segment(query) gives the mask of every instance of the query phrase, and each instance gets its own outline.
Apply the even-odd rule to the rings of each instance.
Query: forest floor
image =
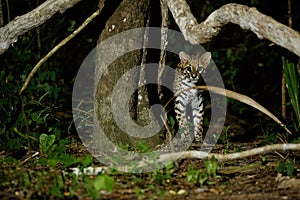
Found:
[[[55,162],[55,167],[49,167],[51,163],[49,156],[46,165],[38,162],[39,156],[29,157],[35,152],[27,153],[20,161],[14,160],[9,161],[7,152],[2,151],[0,155],[1,157],[0,176],[0,199],[125,199],[227,199],[233,200],[238,199],[300,199],[300,154],[297,152],[291,152],[282,154],[276,153],[265,154],[228,162],[218,163],[209,163],[213,166],[216,164],[216,171],[210,170],[207,164],[203,160],[193,159],[186,159],[178,161],[171,167],[147,173],[126,173],[112,172],[100,179],[95,178],[98,176],[89,176],[85,175],[77,176],[61,164]],[[263,145],[262,142],[257,142],[217,144],[213,151],[215,153],[227,153],[241,151]],[[74,140],[67,145],[68,154],[78,158],[82,158],[89,153],[78,141]],[[93,167],[101,164],[93,159],[93,161]],[[24,162],[24,158],[30,158],[30,160]],[[290,172],[290,176],[286,175]]]
[[[218,164],[217,176],[207,178],[207,168],[202,160],[192,159],[183,160],[179,161],[168,178],[140,175],[131,175],[137,177],[143,177],[140,183],[132,181],[134,178],[128,180],[126,176],[118,176],[118,189],[111,193],[102,197],[105,199],[204,199],[228,199],[232,200],[239,199],[300,199],[300,170],[293,165],[294,169],[294,176],[291,177],[278,173],[278,164],[280,160],[283,160],[282,156],[288,156],[280,154],[274,153],[272,154],[255,156],[250,158],[227,162]],[[253,143],[240,143],[232,146],[232,150],[237,147],[241,150],[251,149],[258,146]],[[294,159],[295,163],[299,168],[300,154],[289,154],[289,157]],[[217,153],[224,153],[224,149],[229,148],[219,144],[217,148],[212,152]],[[193,180],[194,169],[201,169],[197,181]],[[204,183],[200,184],[202,178]],[[192,170],[189,166],[193,166]],[[295,174],[298,170],[298,175]]]

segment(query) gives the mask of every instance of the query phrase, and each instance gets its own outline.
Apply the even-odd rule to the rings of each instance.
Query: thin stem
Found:
[[[97,11],[93,13],[90,17],[86,19],[80,27],[79,27],[71,34],[69,36],[63,40],[56,46],[45,56],[38,62],[27,77],[19,93],[20,94],[26,89],[31,79],[36,72],[41,66],[44,62],[45,62],[56,52],[63,46],[73,38],[90,23],[95,17],[99,15],[101,10],[97,10]]]

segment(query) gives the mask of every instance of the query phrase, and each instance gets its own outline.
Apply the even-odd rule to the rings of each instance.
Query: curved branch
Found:
[[[283,152],[290,151],[299,151],[300,149],[300,144],[271,144],[273,145],[268,145],[261,147],[255,148],[241,152],[226,154],[221,154],[209,153],[201,151],[188,151],[172,153],[164,154],[160,155],[158,162],[163,162],[171,160],[177,160],[179,156],[180,158],[181,159],[210,159],[214,157],[220,162],[224,162],[232,160],[240,159],[250,157],[255,155],[259,155],[277,151]]]
[[[188,5],[185,0],[166,0],[169,8],[175,20],[186,40],[190,41],[193,44],[205,43],[211,41],[212,38],[219,34],[222,27],[227,24],[231,23],[239,25],[242,29],[249,30],[256,34],[259,39],[267,39],[282,47],[287,49],[300,57],[300,33],[278,22],[272,18],[261,13],[255,8],[233,3],[227,4],[211,13],[205,21],[199,24],[193,15]]]
[[[217,94],[224,95],[224,89],[225,91],[226,97],[237,100],[250,106],[260,111],[272,119],[278,124],[282,127],[290,134],[292,134],[292,133],[277,117],[264,107],[257,102],[251,98],[245,95],[229,90],[216,87],[212,86],[197,86],[192,88],[198,88],[204,90],[213,92]]]
[[[32,29],[42,24],[50,18],[56,13],[58,12],[62,13],[69,8],[81,1],[82,0],[48,0],[30,12],[16,18],[0,29],[0,54],[4,53],[8,49],[10,45],[16,42],[19,36]]]

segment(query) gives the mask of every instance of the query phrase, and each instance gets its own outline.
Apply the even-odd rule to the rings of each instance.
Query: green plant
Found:
[[[93,161],[93,156],[90,154],[86,154],[88,155],[85,155],[82,161],[82,167],[85,168],[91,165]]]
[[[203,185],[207,183],[209,178],[208,174],[199,169],[195,169],[191,164],[190,166],[189,164],[187,173],[186,178],[188,182],[193,182],[191,183]]]
[[[34,148],[38,147],[39,141],[39,136],[43,133],[50,135],[54,134],[56,139],[60,139],[62,135],[66,135],[70,130],[63,128],[71,124],[71,115],[67,120],[57,112],[64,114],[63,106],[65,109],[67,100],[63,94],[68,91],[68,87],[63,77],[61,77],[61,69],[52,66],[58,66],[55,60],[44,64],[43,68],[38,71],[32,78],[26,90],[20,95],[19,90],[33,67],[39,60],[42,54],[40,46],[37,48],[36,44],[40,45],[41,41],[40,34],[35,30],[27,33],[16,43],[15,47],[8,50],[1,63],[0,76],[1,97],[0,102],[0,125],[1,123],[0,131],[1,135],[0,148],[7,150],[20,150],[24,147]],[[43,43],[43,49],[46,50],[52,48],[51,43]],[[43,27],[38,30],[42,31]]]
[[[69,20],[70,26],[66,29],[70,32],[73,32],[75,30],[76,20]]]
[[[60,163],[64,165],[66,167],[68,167],[72,165],[81,163],[82,159],[71,155],[66,154],[66,148],[67,150],[66,144],[70,143],[69,142],[68,140],[59,140],[58,143],[55,143],[56,138],[55,135],[51,135],[41,134],[39,138],[40,144],[40,150],[43,157],[41,157],[38,161],[39,164],[45,164],[54,167],[58,164]],[[90,164],[91,164],[92,157],[88,157],[83,159],[83,165],[86,166]]]
[[[173,161],[168,161],[170,162],[165,163],[165,165],[163,169],[160,169],[156,170],[151,173],[151,177],[157,182],[160,184],[164,183],[168,183],[169,182],[171,178],[172,170],[173,169],[175,165]]]
[[[168,183],[171,177],[171,173],[169,171],[165,171],[157,170],[153,172],[152,171],[152,176],[153,180],[160,184],[164,184]]]
[[[267,123],[263,125],[262,124],[262,129],[263,135],[257,137],[258,140],[263,140],[263,144],[277,143],[279,138],[279,136],[278,131],[281,127],[276,124],[272,123]]]
[[[173,116],[170,116],[169,119],[169,121],[171,129],[174,129],[175,127],[176,121]]]
[[[214,178],[217,177],[218,163],[215,157],[211,157],[213,158],[209,160],[207,160],[204,162],[207,172],[207,173],[209,176]]]
[[[224,126],[223,132],[224,133],[220,135],[218,139],[219,142],[224,145],[223,150],[224,148],[224,154],[227,154],[229,150],[229,138],[230,140],[228,133],[228,132],[230,128],[230,126]]]
[[[300,125],[300,110],[299,91],[300,86],[299,82],[299,78],[297,74],[296,69],[294,64],[289,62],[288,60],[283,57],[282,58],[283,66],[284,76],[289,97],[290,101],[295,113],[297,121],[298,122],[296,126],[299,131]]]
[[[50,185],[50,189],[45,193],[48,195],[54,197],[63,198],[64,196],[64,183],[62,175],[57,175],[54,179],[51,186]]]
[[[135,193],[138,199],[144,199],[145,197],[145,191],[143,189],[136,187],[135,189]]]
[[[151,151],[151,147],[150,146],[146,141],[142,140],[141,139],[138,143],[137,148],[138,151],[142,153],[146,153],[150,151]]]
[[[294,176],[296,171],[295,168],[294,164],[289,160],[284,160],[286,161],[280,161],[278,164],[277,169],[278,173],[280,173],[284,175],[290,176]]]
[[[109,192],[112,191],[115,184],[114,178],[108,175],[104,174],[103,175],[99,175],[94,179],[92,180],[87,177],[85,177],[86,188],[90,196],[94,199],[99,199],[100,195],[100,192],[103,191]]]
[[[79,164],[81,162],[81,158],[75,156],[69,155],[65,153],[61,153],[63,154],[59,155],[59,162],[61,162],[66,168],[76,164]]]
[[[203,171],[200,169],[195,169],[193,165],[189,165],[188,168],[186,177],[188,182],[192,182],[192,183],[201,185],[208,184],[214,184],[216,180],[217,179],[221,177],[217,175],[218,166],[217,161],[213,156],[213,158],[204,162],[205,166],[205,171]]]
[[[55,140],[55,135],[51,135],[41,134],[39,138],[40,146],[41,153],[44,154],[49,153],[51,146],[54,144]]]

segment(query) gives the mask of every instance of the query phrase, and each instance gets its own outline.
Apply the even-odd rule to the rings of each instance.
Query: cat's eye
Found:
[[[198,72],[200,73],[205,72],[205,70],[202,66],[198,66],[197,69]]]
[[[185,69],[189,72],[193,71],[192,70],[190,66],[189,66]]]

